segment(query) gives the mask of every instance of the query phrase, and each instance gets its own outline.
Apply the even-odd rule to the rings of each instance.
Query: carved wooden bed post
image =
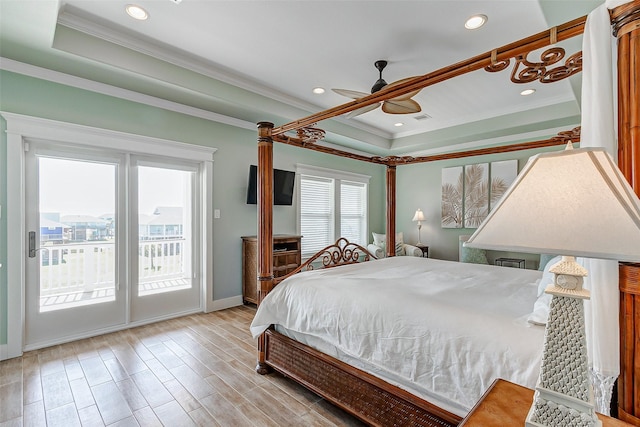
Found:
[[[640,85],[638,81],[640,70],[640,1],[636,1],[619,7],[611,12],[613,31],[618,40],[618,160],[620,168],[636,193],[640,196]],[[618,418],[640,427],[640,264],[620,263],[620,336],[621,374],[618,381]]]
[[[388,257],[395,256],[395,248],[396,244],[395,240],[396,210],[396,165],[388,165],[386,172],[386,194],[387,204],[386,227],[386,256]]]
[[[273,123],[265,122],[257,123],[258,131],[258,207],[259,211],[258,220],[258,231],[257,235],[258,243],[258,276],[257,280],[258,286],[258,306],[273,286],[273,182],[273,144],[272,135]],[[258,373],[265,374],[269,371],[265,361],[265,337],[263,333],[258,340],[258,361],[256,369]]]

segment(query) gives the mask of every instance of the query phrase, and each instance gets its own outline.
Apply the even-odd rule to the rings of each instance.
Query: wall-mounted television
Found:
[[[274,169],[273,180],[273,201],[274,205],[292,205],[295,179],[295,172],[283,170]],[[257,204],[257,165],[250,165],[246,204]]]

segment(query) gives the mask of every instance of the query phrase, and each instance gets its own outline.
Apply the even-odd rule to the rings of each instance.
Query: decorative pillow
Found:
[[[373,232],[373,244],[380,247],[386,254],[386,234],[380,234]],[[396,255],[400,256],[401,255],[405,255],[404,245],[403,240],[403,232],[398,232],[400,233],[396,233],[396,242],[395,251]]]
[[[403,239],[403,232],[398,232],[400,233],[396,233],[396,241],[395,252],[396,256],[404,256],[405,254],[404,244]]]
[[[540,258],[538,270],[543,272],[548,262],[552,259],[556,257],[556,255],[550,254],[540,254]]]
[[[547,286],[553,283],[553,274],[549,270],[552,266],[561,260],[561,256],[556,256],[548,261],[543,268],[543,275],[541,279],[539,279],[538,286],[538,296],[534,304],[533,311],[528,318],[528,322],[537,325],[546,325],[549,313],[549,308],[552,297],[553,296],[544,292]]]
[[[486,256],[486,251],[483,249],[465,247],[463,242],[462,244],[462,249],[461,262],[469,263],[482,264],[489,264]]]
[[[386,235],[384,234],[379,234],[374,232],[372,233],[373,237],[373,244],[377,246],[381,247],[386,244]]]

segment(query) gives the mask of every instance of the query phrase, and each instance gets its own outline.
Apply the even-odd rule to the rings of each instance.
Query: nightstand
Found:
[[[504,266],[514,266],[517,264],[519,269],[520,268],[525,268],[525,259],[517,258],[512,258],[500,257],[502,258],[497,258],[495,261],[495,265]]]
[[[415,246],[421,250],[422,252],[422,257],[426,257],[429,258],[429,247],[428,245],[416,244]]]
[[[534,391],[525,387],[497,378],[474,407],[458,426],[463,427],[524,426],[526,417],[533,401],[533,397]],[[597,414],[602,423],[602,427],[616,427],[631,426],[630,424],[601,414]]]

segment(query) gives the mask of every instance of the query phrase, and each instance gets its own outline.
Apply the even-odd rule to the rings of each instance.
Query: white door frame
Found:
[[[25,199],[25,188],[24,177],[25,169],[24,154],[30,139],[56,141],[101,148],[105,147],[140,154],[154,154],[161,153],[166,156],[202,162],[203,168],[202,178],[204,181],[201,208],[203,249],[200,263],[204,306],[205,311],[212,311],[213,281],[212,267],[213,263],[213,190],[213,155],[217,149],[174,141],[97,128],[0,111],[7,124],[7,182],[11,183],[7,188],[7,266],[7,349],[0,354],[0,359],[17,357],[22,354],[24,345],[25,299],[24,293],[26,248]]]

